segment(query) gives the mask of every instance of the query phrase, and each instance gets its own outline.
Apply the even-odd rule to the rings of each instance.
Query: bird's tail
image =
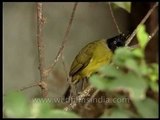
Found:
[[[71,86],[69,85],[64,95],[65,101],[68,99],[71,94]]]

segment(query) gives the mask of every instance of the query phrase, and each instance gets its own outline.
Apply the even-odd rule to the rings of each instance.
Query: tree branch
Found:
[[[58,52],[55,58],[53,63],[50,65],[46,71],[47,76],[52,70],[58,61],[62,54],[63,50],[65,46],[65,44],[67,41],[67,40],[71,27],[75,13],[78,3],[75,3],[73,8],[72,12],[68,25],[67,29],[65,33],[64,38]]]
[[[37,3],[37,45],[38,49],[39,63],[40,77],[40,81],[39,85],[42,90],[42,93],[43,97],[47,97],[48,92],[47,85],[44,81],[46,80],[45,67],[45,61],[44,46],[44,42],[42,38],[43,38],[43,31],[42,33],[44,22],[45,22],[43,16],[43,11],[42,13],[43,8],[43,4],[41,3]]]
[[[156,2],[154,6],[150,9],[146,15],[141,21],[138,25],[137,27],[133,32],[126,42],[125,46],[128,46],[131,41],[135,35],[138,27],[140,24],[144,24],[149,17],[158,5],[158,2]]]
[[[94,87],[92,86],[88,86],[80,95],[76,97],[76,100],[75,100],[68,105],[68,106],[63,109],[66,111],[73,110],[77,105],[77,103],[81,102],[83,99],[84,98],[91,95],[89,94],[93,91]]]
[[[109,7],[112,18],[117,29],[117,31],[120,35],[121,32],[118,25],[116,20],[112,9],[111,4],[112,3],[108,2]]]
[[[90,98],[84,106],[84,108],[88,108],[88,106],[92,100],[94,97],[95,99],[95,97],[100,91],[98,88],[92,95]]]

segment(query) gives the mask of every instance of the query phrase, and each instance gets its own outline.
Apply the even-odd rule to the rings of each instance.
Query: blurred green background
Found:
[[[14,90],[18,90],[26,86],[31,85],[40,79],[38,67],[38,59],[36,39],[36,3],[17,3],[19,2],[9,3],[5,2],[3,5],[3,49],[4,55],[3,62],[4,60],[3,69],[4,73],[3,82],[3,94],[7,94],[7,92]],[[118,34],[112,18],[110,13],[108,4],[104,2],[96,2],[98,3],[90,2],[80,2],[78,5],[73,22],[70,33],[69,34],[68,41],[65,45],[64,52],[64,57],[65,63],[67,67],[67,71],[69,71],[69,68],[74,58],[81,48],[85,46],[89,42],[99,39],[112,37]],[[43,38],[45,42],[45,50],[46,66],[48,67],[53,61],[58,51],[64,36],[71,14],[74,4],[73,2],[68,3],[62,2],[47,3],[43,2],[43,13],[46,19],[46,23],[43,30]],[[49,97],[59,97],[63,95],[67,87],[66,76],[62,63],[61,58],[55,68],[52,75],[50,75],[47,81],[49,88]],[[127,31],[129,27],[129,14],[124,10],[120,8],[116,8],[114,12],[116,19],[121,31]],[[35,87],[24,91],[27,96],[31,97],[35,96],[41,92],[40,87]]]

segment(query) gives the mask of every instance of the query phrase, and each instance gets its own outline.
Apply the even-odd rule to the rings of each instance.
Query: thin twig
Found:
[[[68,24],[67,29],[65,33],[64,38],[58,52],[55,58],[53,63],[49,66],[46,72],[46,74],[49,74],[52,70],[58,61],[62,54],[63,50],[65,46],[65,44],[67,41],[68,36],[72,25],[73,20],[75,13],[78,3],[76,2],[74,5],[70,19]]]
[[[24,87],[17,91],[23,91],[33,87],[39,86],[38,82],[37,84],[36,82],[35,84],[27,86]]]
[[[37,84],[39,83],[35,83],[35,84],[22,87],[21,89],[17,90],[17,92],[21,92],[30,88],[32,88],[40,85]],[[3,94],[3,96],[6,96],[8,94]]]
[[[138,25],[137,27],[133,32],[126,42],[125,46],[128,46],[131,41],[135,35],[138,27],[140,24],[144,24],[149,17],[157,6],[158,6],[158,2],[156,2],[154,6],[150,9],[146,15],[141,21]]]
[[[66,64],[65,64],[63,52],[62,53],[61,57],[62,61],[62,64],[66,75],[67,81],[69,85],[70,87],[71,85],[71,91],[73,87],[72,81],[71,83],[71,79],[68,74]]]
[[[63,109],[66,111],[73,110],[77,105],[78,103],[82,101],[85,97],[90,96],[90,93],[93,91],[94,87],[92,86],[88,86],[80,95],[76,97],[76,100],[75,100],[68,105],[68,106]]]
[[[149,40],[151,40],[155,35],[158,31],[159,30],[159,26],[157,25],[156,27],[149,37]]]
[[[132,50],[136,48],[140,47],[139,44],[137,44],[130,46],[125,46]]]
[[[66,65],[64,59],[63,51],[61,57],[61,58],[64,71],[67,77],[67,80],[69,78]]]
[[[44,81],[46,80],[45,67],[45,61],[44,42],[42,38],[43,36],[43,31],[42,33],[44,23],[43,12],[43,4],[41,3],[37,3],[37,43],[38,49],[39,63],[40,77],[41,77],[40,82],[42,82],[38,85],[41,87],[42,91],[42,93],[43,97],[47,97],[48,92],[47,85]]]
[[[91,102],[93,98],[97,95],[100,90],[98,88],[92,95],[85,105],[84,104],[84,108],[88,108],[89,103]]]
[[[121,32],[118,25],[116,20],[112,9],[111,4],[112,3],[108,2],[109,7],[112,18],[117,29],[117,31],[120,35]]]
[[[67,81],[69,85],[70,87],[71,85],[71,90],[75,88],[72,86],[74,86],[72,82],[71,83],[71,79],[68,74],[66,65],[64,59],[63,52],[61,57],[62,61],[62,64],[66,75]]]
[[[150,41],[155,35],[158,31],[159,27],[158,25],[154,30],[149,37],[148,41]],[[130,49],[134,49],[140,47],[138,44],[134,44],[136,45],[128,46]]]

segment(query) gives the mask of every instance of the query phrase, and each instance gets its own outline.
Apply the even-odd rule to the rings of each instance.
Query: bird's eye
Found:
[[[116,39],[113,43],[116,45],[117,43]]]
[[[112,38],[107,39],[107,41],[106,41],[108,45],[109,48],[114,52],[115,49],[119,47],[121,47],[125,45],[125,40],[127,39],[125,35],[126,34],[121,34]]]

